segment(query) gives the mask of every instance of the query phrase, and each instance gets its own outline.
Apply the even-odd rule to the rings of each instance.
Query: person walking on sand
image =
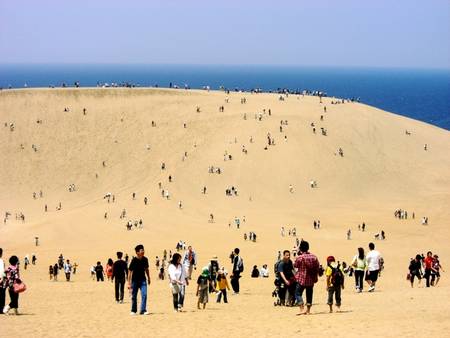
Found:
[[[433,257],[432,274],[431,286],[432,285],[436,287],[440,279],[440,273],[441,269],[444,273],[444,271],[440,263],[438,255],[435,254]]]
[[[351,265],[353,267],[355,276],[355,287],[357,292],[360,293],[363,291],[363,282],[365,270],[367,266],[366,258],[364,253],[364,249],[360,246],[358,249],[358,254],[354,256]]]
[[[50,265],[49,268],[49,280],[52,280],[53,278],[54,273],[53,266],[54,265]]]
[[[202,304],[203,309],[205,309],[208,302],[208,297],[209,289],[211,281],[208,267],[203,267],[202,272],[199,276],[197,280],[197,287],[196,296],[198,297],[197,308],[200,309],[200,305]]]
[[[97,261],[97,263],[95,267],[94,268],[95,273],[97,282],[102,281],[103,283],[104,279],[104,270],[103,266],[102,266],[100,261]]]
[[[196,268],[197,262],[197,257],[196,253],[192,248],[192,246],[188,246],[188,250],[185,253],[183,259],[183,264],[187,272],[187,276],[190,281],[192,278],[192,273],[194,268]]]
[[[114,263],[112,259],[110,258],[109,258],[106,265],[105,270],[106,270],[105,273],[108,280],[112,282],[113,270],[113,265]]]
[[[344,272],[338,261],[337,263],[332,255],[327,258],[327,266],[325,274],[326,278],[326,287],[328,294],[328,298],[327,303],[330,309],[329,312],[332,313],[333,311],[333,294],[335,297],[335,303],[338,310],[340,309],[341,303],[341,292],[344,288]]]
[[[128,283],[128,288],[131,289],[132,295],[132,300],[131,315],[136,315],[137,311],[137,295],[139,288],[141,291],[141,302],[140,315],[148,315],[149,313],[146,308],[147,298],[147,283],[150,284],[151,282],[149,271],[149,264],[148,259],[144,256],[145,254],[144,246],[140,244],[135,247],[136,257],[133,258],[129,266]]]
[[[10,298],[10,303],[3,308],[3,314],[8,315],[10,310],[13,310],[16,315],[18,314],[18,306],[19,294],[14,287],[16,283],[20,283],[19,265],[19,261],[18,256],[12,255],[9,260],[10,266],[6,270],[6,284],[5,284],[8,289]]]
[[[427,256],[423,261],[424,271],[424,277],[426,281],[426,287],[430,287],[430,281],[432,270],[433,263],[433,259],[432,252],[430,251],[427,252]]]
[[[112,280],[115,284],[115,295],[116,303],[123,303],[124,295],[124,287],[126,278],[128,274],[128,270],[126,262],[122,258],[124,253],[120,252],[117,252],[117,260],[114,262],[112,270]]]
[[[366,257],[367,265],[368,268],[366,274],[365,278],[369,285],[368,292],[373,292],[375,289],[375,285],[379,275],[381,268],[381,262],[382,258],[380,252],[375,249],[375,245],[371,242],[369,245],[369,252]]]
[[[184,303],[185,287],[189,284],[185,269],[182,263],[181,264],[182,258],[179,253],[174,253],[171,260],[170,264],[168,268],[168,272],[170,285],[172,291],[174,311],[177,312],[182,312]]]
[[[70,282],[70,279],[72,270],[72,266],[68,258],[64,264],[64,270],[67,282]]]
[[[3,249],[1,247],[0,249],[0,314],[4,313],[3,312],[3,309],[5,305],[6,291],[6,281],[5,266],[4,262],[2,258],[3,253]]]
[[[223,295],[223,297],[224,303],[228,303],[227,296],[227,290],[231,290],[230,289],[226,275],[223,267],[219,270],[217,278],[218,293],[217,298],[217,303],[220,303]]]
[[[240,255],[240,250],[239,248],[235,248],[234,250],[233,265],[231,279],[231,284],[235,295],[239,295],[240,287],[239,280],[241,277],[240,275],[244,270],[243,260]]]
[[[55,263],[53,267],[53,279],[56,283],[58,275],[59,271],[59,267],[57,263]]]
[[[418,254],[417,253],[416,258],[411,260],[408,268],[409,272],[409,275],[408,275],[410,283],[412,288],[414,287],[414,280],[417,276],[417,278],[420,284],[422,277],[422,272],[421,270],[422,266],[421,259],[422,261],[422,256]]]
[[[310,253],[309,252],[309,243],[305,241],[302,241],[299,247],[300,253],[295,262],[294,266],[297,270],[296,276],[297,283],[296,296],[300,309],[299,315],[305,314],[309,315],[312,304],[313,298],[313,289],[314,285],[318,280],[319,266],[319,262],[316,256]],[[302,296],[306,289],[306,309],[304,312],[304,302]]]

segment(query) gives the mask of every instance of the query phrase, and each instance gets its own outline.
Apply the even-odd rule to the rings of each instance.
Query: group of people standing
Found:
[[[332,313],[333,309],[333,297],[334,295],[336,307],[340,308],[341,304],[341,291],[344,287],[345,274],[354,271],[355,275],[355,287],[357,292],[362,292],[363,288],[363,279],[365,279],[369,286],[368,292],[373,292],[378,278],[383,266],[383,259],[380,253],[376,250],[374,243],[369,243],[369,252],[366,256],[363,248],[358,248],[358,254],[352,259],[351,268],[347,269],[344,261],[342,264],[332,256],[327,257],[327,265],[325,270],[320,264],[317,257],[309,252],[309,243],[302,240],[299,245],[297,258],[294,263],[291,259],[291,253],[288,249],[283,252],[283,258],[275,264],[275,270],[276,278],[275,280],[276,290],[273,295],[278,297],[278,305],[300,306],[300,314],[309,314],[313,300],[313,288],[319,277],[325,273],[328,298],[327,303]],[[306,303],[304,302],[303,295],[304,291],[306,294]]]

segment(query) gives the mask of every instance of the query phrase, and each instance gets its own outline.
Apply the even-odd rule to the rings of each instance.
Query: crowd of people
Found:
[[[314,285],[318,282],[318,278],[324,274],[326,278],[327,302],[332,313],[333,311],[333,303],[340,309],[342,299],[341,294],[346,276],[350,277],[354,275],[356,292],[361,293],[364,287],[363,284],[364,279],[368,285],[368,292],[373,292],[377,281],[384,266],[384,261],[379,251],[375,250],[375,243],[368,243],[369,251],[366,255],[363,248],[358,248],[358,254],[354,256],[349,267],[345,262],[337,261],[335,257],[331,255],[326,258],[326,268],[323,268],[318,259],[315,255],[309,252],[309,243],[302,240],[298,247],[298,253],[293,263],[290,250],[284,250],[282,258],[276,262],[274,267],[276,288],[272,295],[277,298],[274,305],[291,306],[299,306],[300,310],[300,314],[309,314],[313,303],[313,295]],[[303,298],[304,291],[306,294],[306,304]]]

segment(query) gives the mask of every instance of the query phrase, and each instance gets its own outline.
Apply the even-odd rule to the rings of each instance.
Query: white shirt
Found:
[[[70,273],[72,269],[72,265],[69,263],[64,263],[64,272],[66,273]]]
[[[263,267],[260,268],[260,273],[261,277],[269,277],[269,273],[268,269],[266,269]]]
[[[376,250],[373,250],[369,252],[366,257],[367,262],[368,270],[371,271],[379,270],[380,268],[379,261],[381,257],[381,253]]]
[[[168,269],[169,279],[172,283],[172,281],[177,281],[184,285],[186,281],[186,272],[185,268],[181,264],[177,266],[170,264]]]

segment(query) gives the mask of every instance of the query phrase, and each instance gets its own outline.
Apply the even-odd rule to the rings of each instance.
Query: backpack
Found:
[[[278,270],[279,268],[279,266],[282,261],[283,260],[278,260],[274,265],[274,274],[278,280],[280,278],[280,274]]]
[[[238,259],[238,262],[237,266],[240,273],[242,273],[244,270],[244,265],[243,260],[240,256]]]
[[[338,287],[342,285],[344,281],[344,276],[342,271],[340,268],[340,264],[338,264],[336,268],[331,267],[332,271],[331,278],[331,282],[334,287]]]

